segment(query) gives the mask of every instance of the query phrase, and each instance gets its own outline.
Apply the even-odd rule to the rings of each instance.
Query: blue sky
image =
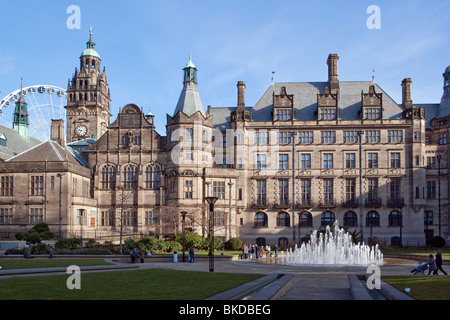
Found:
[[[182,88],[182,69],[187,62],[190,53],[198,70],[198,88],[204,106],[235,106],[237,97],[236,82],[246,81],[246,105],[253,106],[270,85],[273,70],[277,82],[327,81],[326,59],[329,53],[340,54],[339,73],[341,81],[370,81],[375,69],[375,80],[397,103],[401,103],[401,80],[409,76],[413,80],[412,91],[414,103],[439,103],[442,93],[442,73],[450,63],[450,47],[448,21],[450,2],[433,0],[387,1],[372,0],[302,1],[298,0],[270,1],[231,0],[227,1],[152,1],[61,1],[3,1],[0,5],[2,17],[0,56],[0,98],[20,87],[20,78],[24,77],[24,85],[49,84],[66,88],[89,38],[89,28],[92,24],[97,49],[105,66],[112,97],[111,122],[115,119],[120,108],[131,102],[155,114],[158,133],[165,135],[166,113],[172,115]],[[81,28],[69,30],[66,23],[70,16],[66,11],[70,5],[78,5],[81,11]],[[380,7],[381,29],[373,30],[367,28],[366,21],[372,15],[365,12],[371,4]]]

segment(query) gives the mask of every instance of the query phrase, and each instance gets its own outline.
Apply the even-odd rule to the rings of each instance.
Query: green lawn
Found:
[[[418,300],[450,300],[450,276],[431,276],[390,276],[382,277],[382,280],[401,291]],[[405,288],[410,288],[410,293],[405,292]]]
[[[112,263],[105,262],[104,259],[94,258],[85,258],[81,259],[0,259],[0,266],[4,269],[15,269],[36,268],[59,267],[67,267],[71,265],[83,266],[106,265],[111,265]]]
[[[47,276],[5,279],[0,279],[0,300],[73,300],[137,300],[141,299],[150,300],[200,300],[258,278],[263,275],[180,271],[151,269],[143,270],[121,271],[87,273],[81,273],[81,289],[68,290],[66,283],[70,275]]]
[[[382,249],[383,254],[384,253],[396,253],[411,254],[415,254],[428,256],[429,254],[433,254],[434,257],[435,255],[435,250],[432,248],[422,248],[414,247],[402,248],[389,247]],[[450,249],[448,248],[443,248],[445,249],[440,249],[439,251],[442,255],[443,260],[444,259],[450,259]]]

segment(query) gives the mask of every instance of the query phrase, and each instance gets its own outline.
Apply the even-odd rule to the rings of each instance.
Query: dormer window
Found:
[[[279,95],[273,94],[273,120],[278,121],[285,121],[292,120],[294,112],[293,105],[293,95],[288,95],[286,91],[286,87],[282,87]]]
[[[379,108],[365,108],[364,113],[364,119],[368,119],[373,120],[382,118],[381,117],[381,109]]]
[[[337,94],[331,94],[329,87],[327,86],[324,93],[317,95],[317,109],[318,107],[317,114],[318,120],[324,120],[322,121],[332,120],[336,120],[338,117],[338,99]]]
[[[320,108],[320,120],[332,120],[336,119],[336,108]]]
[[[287,120],[291,120],[292,118],[292,114],[291,109],[277,109],[276,112],[276,120],[282,120],[280,121]]]
[[[362,120],[377,120],[382,119],[382,107],[383,109],[382,100],[382,93],[375,93],[375,86],[371,85],[369,88],[369,92],[365,93],[361,92],[361,105],[362,107],[361,112],[361,116],[360,114]]]

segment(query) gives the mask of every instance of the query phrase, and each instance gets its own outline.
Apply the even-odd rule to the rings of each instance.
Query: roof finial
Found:
[[[89,34],[92,38],[93,33],[92,29],[92,25],[91,25],[89,30]]]
[[[372,82],[374,82],[375,77],[374,73],[375,75],[375,71],[373,68],[372,73]]]
[[[23,97],[23,78],[21,78],[21,83],[20,96],[18,100],[18,102],[25,102],[24,98]]]
[[[274,77],[275,71],[272,71],[272,76],[271,83],[274,84]]]

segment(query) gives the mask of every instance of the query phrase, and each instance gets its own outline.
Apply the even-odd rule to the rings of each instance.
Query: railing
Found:
[[[344,201],[342,205],[343,207],[352,208],[357,208],[359,205],[359,200],[355,199],[352,199]]]
[[[382,202],[381,198],[372,198],[370,199],[366,199],[365,202],[365,206],[368,207],[380,207],[382,206]]]
[[[403,207],[404,205],[404,199],[402,198],[389,198],[388,201],[388,206],[391,207]]]
[[[296,203],[296,207],[302,209],[307,208],[311,208],[315,205],[314,204],[311,199],[301,199],[300,201]]]

